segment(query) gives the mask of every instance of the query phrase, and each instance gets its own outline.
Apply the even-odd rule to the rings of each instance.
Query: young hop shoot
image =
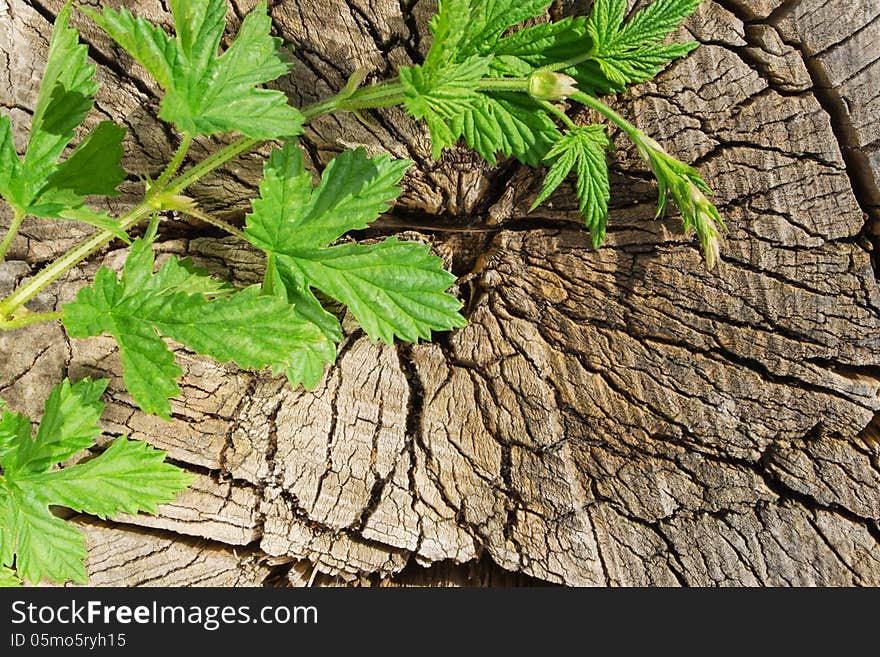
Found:
[[[596,249],[605,241],[610,196],[607,157],[611,144],[605,125],[576,125],[565,112],[570,103],[591,107],[632,141],[659,181],[659,217],[671,199],[680,209],[685,230],[695,229],[710,269],[719,261],[723,223],[698,172],[672,156],[599,98],[648,80],[698,45],[666,40],[699,5],[701,0],[656,0],[628,18],[628,0],[596,0],[590,15],[545,22],[549,0],[441,0],[429,27],[433,40],[424,61],[400,69],[397,78],[364,86],[366,71],[356,71],[339,94],[309,107],[294,108],[282,92],[264,87],[287,74],[292,63],[272,29],[266,1],[257,3],[226,50],[220,48],[226,25],[226,0],[169,0],[173,32],[122,9],[82,7],[82,19],[93,21],[156,81],[163,93],[159,115],[180,136],[177,151],[159,175],[134,172],[145,182],[142,200],[118,217],[96,208],[130,176],[121,166],[125,129],[109,121],[89,123],[98,86],[88,52],[71,23],[74,6],[68,1],[57,15],[26,144],[15,147],[10,117],[0,115],[0,197],[8,204],[11,222],[0,244],[0,263],[6,257],[26,216],[85,223],[99,230],[33,275],[0,302],[0,330],[19,330],[38,323],[61,321],[70,337],[110,336],[117,342],[125,389],[142,411],[170,420],[182,372],[164,338],[170,338],[198,353],[253,370],[269,368],[295,386],[316,387],[336,357],[343,333],[338,310],[345,307],[370,338],[384,342],[430,340],[433,333],[465,326],[460,302],[449,290],[456,280],[425,244],[392,238],[367,245],[341,239],[367,227],[394,204],[410,163],[356,149],[345,151],[328,164],[316,184],[297,139],[310,122],[323,115],[399,106],[427,127],[436,159],[448,148],[468,146],[494,166],[503,157],[548,170],[534,205],[539,206],[573,173],[581,212]],[[165,454],[141,442],[118,438],[99,455],[76,459],[96,444],[105,381],[64,381],[51,392],[39,430],[32,438],[30,420],[3,409],[0,424],[0,585],[86,579],[84,541],[77,531],[51,512],[50,505],[105,517],[119,513],[153,512],[190,483],[190,475],[163,461]],[[183,214],[214,225],[264,253],[265,274],[261,284],[239,288],[173,256],[157,268],[154,247],[162,220]],[[274,143],[243,231],[201,210],[187,189],[225,164],[267,142]],[[58,312],[35,312],[27,305],[57,279],[118,238],[130,247],[121,273],[101,266],[92,282]],[[216,136],[237,136],[182,173],[194,139],[209,147]]]

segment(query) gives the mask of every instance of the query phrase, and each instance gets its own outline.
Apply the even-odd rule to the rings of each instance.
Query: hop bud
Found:
[[[710,191],[700,177],[696,170],[672,157],[655,141],[639,131],[636,136],[636,144],[641,155],[651,167],[658,180],[660,188],[660,201],[658,209],[658,217],[664,212],[669,195],[674,200],[681,212],[685,230],[693,227],[696,231],[702,247],[708,268],[712,269],[721,261],[720,252],[721,230],[726,230],[724,222],[717,209],[709,200],[706,195]]]
[[[528,80],[529,94],[534,98],[539,100],[554,101],[559,101],[564,100],[578,91],[576,86],[577,82],[574,78],[564,74],[547,71],[536,71],[530,75]]]

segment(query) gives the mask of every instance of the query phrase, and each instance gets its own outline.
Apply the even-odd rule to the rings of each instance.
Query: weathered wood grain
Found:
[[[122,391],[117,355],[109,340],[68,341],[59,327],[46,326],[0,336],[0,397],[36,416],[50,386],[65,374],[110,376],[106,431],[150,440],[199,474],[198,485],[156,518],[125,518],[123,524],[83,520],[90,541],[92,584],[177,584],[440,583],[612,585],[880,585],[880,298],[872,260],[880,243],[880,4],[837,0],[707,1],[686,27],[704,46],[656,80],[612,101],[625,115],[702,171],[730,228],[719,270],[706,272],[692,236],[682,236],[675,217],[653,221],[656,187],[632,148],[616,134],[609,240],[599,251],[591,250],[570,189],[557,193],[548,207],[528,214],[541,174],[507,162],[492,170],[462,148],[433,163],[425,132],[396,109],[374,113],[368,126],[346,115],[320,119],[302,140],[315,169],[345,147],[362,144],[416,161],[401,202],[367,237],[405,229],[419,230],[459,275],[470,326],[429,344],[389,347],[372,344],[351,322],[339,362],[312,393],[177,349],[185,374],[170,425],[142,415]],[[297,48],[297,68],[280,85],[297,104],[313,103],[340,89],[353,69],[369,65],[379,77],[423,56],[431,1],[335,2],[283,0],[271,6],[277,32]],[[130,127],[126,165],[131,172],[156,174],[172,146],[173,132],[155,120],[159,91],[137,65],[81,20],[104,84],[93,121],[109,117]],[[52,17],[60,3],[13,0],[0,33],[0,106],[12,115],[19,138],[28,124]],[[263,266],[257,254],[201,225],[167,224],[160,250],[192,256],[219,274],[254,282]],[[3,290],[71,245],[84,231],[67,225],[29,219],[0,275]],[[201,203],[238,222],[259,179],[260,155],[247,155],[195,189]],[[102,261],[118,268],[124,255],[117,246],[75,271],[35,302],[35,308],[51,308],[71,297]],[[141,0],[125,5],[168,23],[161,2]],[[590,3],[556,2],[555,15]],[[239,17],[254,3],[233,3]]]

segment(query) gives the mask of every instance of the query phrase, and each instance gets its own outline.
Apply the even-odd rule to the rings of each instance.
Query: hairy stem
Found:
[[[28,311],[19,314],[7,320],[0,318],[0,330],[14,330],[41,323],[57,321],[62,318],[62,312],[33,313]]]
[[[178,194],[208,174],[244,153],[254,148],[262,142],[248,137],[242,137],[215,153],[185,172],[169,184],[166,191],[170,194]]]
[[[578,126],[571,119],[564,111],[554,104],[549,101],[541,101],[540,104],[547,112],[557,117],[565,126],[571,130],[576,130]]]
[[[565,71],[581,64],[589,60],[594,58],[593,53],[581,55],[561,62],[554,63],[543,67],[539,70],[552,72],[561,71]]]
[[[236,227],[229,223],[212,215],[203,212],[195,208],[191,208],[181,211],[184,213],[206,223],[214,226],[237,237],[246,242],[248,241],[245,233]]]
[[[497,92],[508,92],[529,93],[529,78],[483,78],[477,87],[482,91]]]
[[[103,230],[96,233],[42,270],[0,303],[0,318],[9,317],[19,308],[32,299],[57,279],[98,250],[110,243],[116,236],[112,233]],[[143,219],[153,213],[154,209],[145,203],[141,203],[119,219],[120,227],[123,231],[128,231]]]
[[[171,161],[153,186],[153,190],[157,193],[163,191],[182,164],[188,153],[193,141],[193,136],[186,134],[180,144],[176,152]]]
[[[596,97],[582,92],[576,92],[570,96],[571,100],[578,102],[595,110],[607,118],[620,128],[631,139],[638,144],[644,143],[643,133],[617,112]]]
[[[5,237],[0,245],[0,263],[3,262],[8,251],[11,246],[14,239],[18,233],[20,227],[25,216],[24,212],[18,209],[15,209],[12,221]]]

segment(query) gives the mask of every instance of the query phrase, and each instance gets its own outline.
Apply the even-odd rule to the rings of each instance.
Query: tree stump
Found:
[[[69,340],[59,326],[46,325],[0,336],[0,398],[37,418],[50,387],[64,377],[109,376],[106,433],[148,440],[198,476],[195,486],[156,516],[74,520],[87,533],[91,584],[255,585],[460,583],[602,585],[880,585],[880,299],[872,259],[880,240],[880,3],[839,0],[717,0],[705,2],[684,30],[705,45],[657,79],[613,100],[615,107],[679,157],[700,167],[730,228],[719,269],[707,272],[693,237],[682,235],[677,217],[654,221],[656,186],[630,144],[615,134],[609,242],[593,251],[570,188],[555,195],[550,206],[528,214],[542,175],[510,161],[491,169],[463,147],[433,162],[426,132],[397,108],[371,113],[367,123],[339,115],[315,121],[301,141],[315,171],[342,149],[360,144],[415,161],[399,204],[361,239],[410,230],[430,241],[456,274],[470,325],[425,345],[375,345],[350,321],[338,361],[314,392],[298,390],[264,372],[247,372],[177,349],[185,373],[170,425],[142,414],[123,391],[117,352],[111,340]],[[330,97],[359,66],[382,78],[423,57],[429,42],[425,23],[435,8],[430,0],[280,0],[270,4],[277,34],[296,48],[296,67],[280,84],[298,106]],[[172,129],[156,120],[161,90],[132,60],[80,16],[76,18],[104,83],[90,125],[108,117],[128,127],[126,170],[156,175],[176,145]],[[47,37],[61,0],[0,2],[0,102],[23,142],[45,61]],[[260,279],[259,254],[203,225],[166,221],[158,251],[192,256],[199,263],[243,283]],[[78,241],[90,229],[29,218],[0,274],[2,293]],[[262,158],[247,154],[193,190],[201,204],[240,224],[261,175]],[[38,297],[33,308],[51,309],[70,299],[102,263],[119,267],[125,255],[118,242]],[[137,0],[124,5],[170,27],[170,17],[159,0]],[[555,2],[552,16],[588,9],[590,2]],[[230,34],[255,2],[234,0]],[[134,175],[113,211],[132,203],[139,186]],[[193,151],[201,156],[216,146],[203,139]]]

